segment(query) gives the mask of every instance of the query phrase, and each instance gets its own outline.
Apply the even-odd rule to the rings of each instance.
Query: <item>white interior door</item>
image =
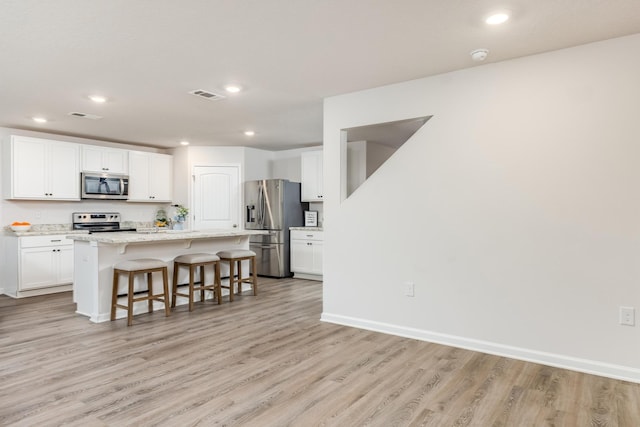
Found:
[[[239,212],[240,191],[239,166],[199,166],[194,168],[194,220],[193,229],[197,230],[214,229],[229,229],[238,228],[240,223]]]

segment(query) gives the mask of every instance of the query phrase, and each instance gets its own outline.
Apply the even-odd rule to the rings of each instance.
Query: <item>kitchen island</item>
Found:
[[[110,314],[113,272],[113,266],[122,261],[144,258],[162,259],[168,263],[170,282],[172,277],[173,265],[172,260],[178,255],[201,252],[213,253],[227,249],[249,249],[249,236],[263,233],[262,231],[246,230],[222,230],[188,231],[162,230],[148,233],[132,232],[81,234],[71,234],[66,237],[74,241],[73,297],[77,307],[75,312],[89,317],[92,322],[110,321]],[[134,314],[147,312],[147,304],[136,304]],[[184,283],[188,281],[186,268],[179,278],[179,283]],[[221,276],[228,276],[228,266],[221,264]],[[162,286],[160,278],[154,278],[154,288]],[[125,317],[125,310],[117,310],[117,318]],[[158,309],[163,308],[162,302],[154,302]],[[179,298],[177,304],[184,304],[187,300]],[[214,277],[212,271],[207,277],[207,282]],[[248,266],[242,269],[249,272]],[[139,288],[136,278],[136,289]]]

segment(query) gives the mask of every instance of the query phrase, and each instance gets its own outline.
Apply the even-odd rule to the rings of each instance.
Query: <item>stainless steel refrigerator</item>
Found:
[[[258,275],[274,277],[291,277],[290,264],[290,250],[289,227],[303,226],[304,220],[304,211],[308,209],[308,203],[301,202],[301,184],[279,179],[247,181],[244,188],[245,208],[245,229],[268,230],[268,234],[251,236],[250,243],[250,249],[256,253],[257,271]]]

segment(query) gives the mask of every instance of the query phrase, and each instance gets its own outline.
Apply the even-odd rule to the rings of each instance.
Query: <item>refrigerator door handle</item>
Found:
[[[265,208],[264,203],[265,205],[265,199],[263,183],[261,182],[259,183],[258,202],[258,223],[260,227],[264,227],[264,214]]]

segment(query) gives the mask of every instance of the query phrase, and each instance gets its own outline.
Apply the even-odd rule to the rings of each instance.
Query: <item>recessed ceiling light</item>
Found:
[[[509,19],[509,14],[506,12],[499,12],[489,15],[485,20],[485,22],[490,25],[497,25],[501,24],[505,22]]]
[[[107,98],[103,96],[99,95],[92,95],[88,98],[94,102],[99,103],[105,103],[107,100]]]
[[[241,91],[242,89],[242,87],[238,85],[232,84],[230,84],[225,86],[225,90],[230,93],[237,93]]]
[[[250,130],[246,131],[243,133],[247,136],[254,136],[255,134],[255,132]]]
[[[38,123],[46,123],[47,121],[47,119],[43,117],[33,117],[32,120]]]
[[[181,143],[180,144],[184,146],[185,146],[189,145],[189,141],[183,140],[179,142]]]

